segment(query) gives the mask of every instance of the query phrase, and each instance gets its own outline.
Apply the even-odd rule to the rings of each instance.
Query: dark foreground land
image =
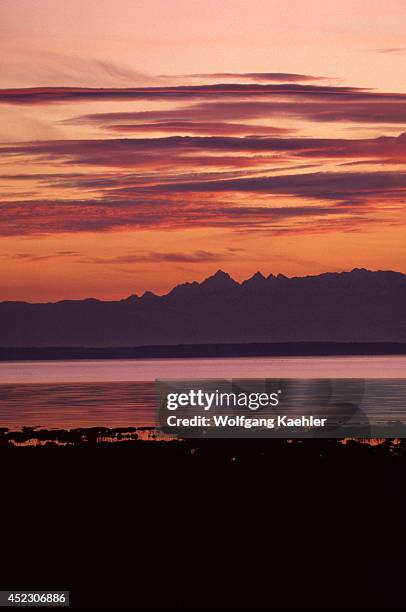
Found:
[[[5,443],[0,449],[2,488],[1,589],[70,589],[73,609],[107,609],[207,611],[214,610],[375,610],[404,609],[404,510],[402,503],[406,464],[405,443],[387,442],[374,446],[349,441],[345,446],[338,440],[215,440],[158,442],[131,440],[106,444],[91,441],[71,446],[39,446],[17,447]]]

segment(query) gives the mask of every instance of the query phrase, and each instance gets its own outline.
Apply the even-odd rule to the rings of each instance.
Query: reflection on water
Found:
[[[156,425],[154,404],[155,396],[153,380],[158,379],[237,378],[362,378],[369,379],[366,384],[363,406],[370,420],[377,422],[385,416],[385,420],[404,420],[406,397],[406,357],[368,357],[284,358],[270,357],[264,358],[124,360],[8,362],[0,364],[0,427],[18,429],[24,426],[32,426],[65,428],[102,426],[109,427],[152,427]],[[384,384],[378,378],[388,379]]]
[[[155,426],[154,403],[154,390],[153,383],[135,382],[137,383],[92,383],[0,385],[0,426],[19,429],[23,426],[59,427],[68,429],[75,427],[89,427],[100,425],[108,427]]]

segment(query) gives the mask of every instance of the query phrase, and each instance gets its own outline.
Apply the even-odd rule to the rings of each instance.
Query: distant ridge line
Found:
[[[23,300],[0,300],[0,304],[9,305],[47,306],[52,305],[75,303],[81,303],[106,304],[131,302],[153,298],[163,299],[168,298],[177,292],[195,288],[214,287],[225,287],[239,289],[252,285],[259,284],[271,286],[271,283],[291,285],[299,283],[326,281],[334,279],[342,280],[351,277],[361,279],[384,276],[406,282],[406,273],[392,270],[373,270],[357,267],[350,270],[338,271],[329,271],[316,274],[311,274],[300,276],[287,276],[281,273],[275,274],[271,273],[266,276],[259,270],[246,279],[239,281],[235,280],[229,273],[219,269],[214,273],[200,281],[188,281],[180,283],[165,293],[159,294],[146,289],[140,296],[134,293],[120,299],[105,299],[92,297],[69,299],[62,299],[44,302],[34,302]]]
[[[406,343],[376,342],[371,343],[333,342],[287,342],[285,343],[248,343],[159,345],[127,347],[0,347],[0,361],[49,360],[125,359],[180,358],[219,358],[260,357],[351,356],[374,356],[406,355]]]
[[[224,271],[220,270],[200,283],[195,282],[179,285],[161,297],[147,291],[141,296],[133,295],[118,301],[105,301],[94,299],[68,300],[55,303],[35,304],[20,302],[0,302],[0,346],[20,348],[35,347],[68,349],[75,350],[79,347],[118,350],[133,350],[132,357],[150,355],[150,350],[133,347],[201,346],[196,356],[217,356],[217,348],[208,352],[207,345],[233,345],[233,349],[224,349],[220,356],[237,356],[236,347],[241,347],[245,356],[249,344],[280,344],[312,343],[314,351],[318,343],[406,343],[406,274],[389,271],[370,271],[358,268],[346,273],[333,273],[290,279],[282,275],[265,277],[258,273],[240,284]],[[308,354],[301,344],[295,349],[285,349],[282,354]],[[178,349],[174,355],[194,356],[192,349]],[[154,349],[153,356],[167,356],[167,349]]]

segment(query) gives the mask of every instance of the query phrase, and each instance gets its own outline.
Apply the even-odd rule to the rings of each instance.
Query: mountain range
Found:
[[[406,274],[390,271],[373,271],[357,268],[351,271],[290,278],[280,274],[266,277],[259,272],[240,283],[221,270],[203,281],[181,284],[162,297],[146,291],[142,296],[133,295],[118,301],[105,301],[92,298],[52,303],[0,302],[0,346],[7,347],[119,347],[154,345],[273,342],[406,342]]]

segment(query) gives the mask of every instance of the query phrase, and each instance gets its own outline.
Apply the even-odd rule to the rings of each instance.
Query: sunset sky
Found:
[[[162,294],[180,282],[200,280],[221,268],[240,281],[256,272],[304,275],[362,267],[406,271],[406,10],[404,0],[340,0],[249,0],[1,0],[0,11],[0,300],[50,301],[91,297],[115,299],[150,290]]]

